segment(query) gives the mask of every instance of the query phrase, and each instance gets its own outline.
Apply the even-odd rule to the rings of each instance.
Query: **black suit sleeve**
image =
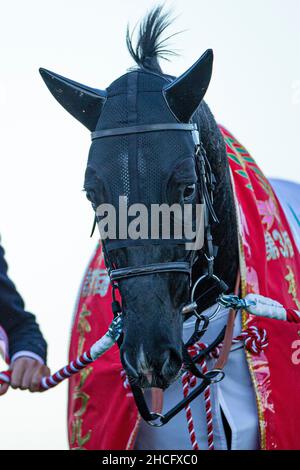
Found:
[[[40,356],[46,362],[47,345],[41,333],[38,325],[35,319],[35,316],[25,310],[23,299],[17,291],[14,284],[9,278],[7,274],[8,267],[4,257],[4,250],[0,244],[0,324],[7,334],[9,342],[9,356],[11,357],[16,353],[22,351],[30,351]]]

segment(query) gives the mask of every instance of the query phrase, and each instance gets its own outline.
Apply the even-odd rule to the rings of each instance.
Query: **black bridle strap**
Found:
[[[202,393],[204,392],[204,391],[211,382],[211,380],[207,378],[202,381],[187,397],[183,399],[176,405],[170,410],[162,416],[161,421],[162,424],[165,424],[169,421],[181,411],[190,403]]]
[[[115,136],[125,135],[135,133],[133,134],[141,133],[161,131],[168,131],[172,130],[181,131],[197,131],[197,127],[195,123],[184,124],[182,123],[163,123],[161,124],[149,124],[117,128],[108,129],[97,131],[92,132],[91,135],[92,140],[100,138]]]
[[[159,417],[160,421],[160,426],[164,425],[168,422],[188,405],[192,401],[203,392],[206,388],[211,382],[211,378],[204,378],[200,384],[186,397],[183,399],[176,405],[163,415],[159,415],[155,413],[150,412],[148,406],[144,397],[144,394],[140,387],[139,387],[134,384],[130,384],[134,398],[140,414],[143,419],[150,424]]]
[[[142,275],[147,275],[159,273],[170,272],[182,272],[191,275],[191,267],[190,263],[186,262],[167,262],[165,263],[158,263],[141,266],[137,267],[133,267],[114,269],[109,269],[109,274],[111,281],[116,281],[127,278],[132,277],[136,277]]]
[[[196,398],[213,382],[214,377],[218,374],[219,370],[214,368],[214,369],[205,375],[197,368],[195,363],[201,358],[208,355],[224,338],[226,329],[226,325],[211,345],[206,348],[199,354],[192,359],[188,354],[187,349],[184,349],[184,358],[188,360],[186,366],[195,376],[202,379],[201,383],[186,397],[182,399],[179,403],[170,409],[169,411],[162,415],[154,412],[150,412],[143,393],[142,389],[138,386],[130,382],[131,387],[138,410],[142,418],[150,424],[151,424],[158,418],[159,422],[158,426],[162,426],[166,424]],[[156,426],[158,425],[154,424],[152,425]]]

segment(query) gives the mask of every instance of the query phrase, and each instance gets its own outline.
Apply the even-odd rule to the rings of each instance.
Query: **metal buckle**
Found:
[[[147,423],[152,426],[155,427],[161,427],[165,424],[162,422],[162,418],[165,416],[159,413],[151,412],[150,413],[150,414],[153,418],[153,420],[148,420]],[[155,422],[155,420],[159,420],[157,419],[161,420],[159,422]]]
[[[211,370],[204,374],[210,381],[211,384],[217,383],[223,380],[225,376],[225,372],[223,370],[219,369],[211,369]],[[219,379],[218,377],[219,375]]]

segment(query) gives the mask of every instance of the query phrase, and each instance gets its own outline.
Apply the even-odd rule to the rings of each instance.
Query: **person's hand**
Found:
[[[0,385],[0,396],[4,395],[7,391],[9,387],[9,384],[5,383],[6,384]]]
[[[39,385],[42,378],[50,375],[50,371],[48,367],[42,364],[38,361],[34,359],[27,357],[20,357],[12,363],[11,387],[15,389],[20,388],[22,391],[27,389],[33,392],[42,391],[39,389]],[[0,396],[5,394],[9,388],[9,384],[3,384],[0,389]]]

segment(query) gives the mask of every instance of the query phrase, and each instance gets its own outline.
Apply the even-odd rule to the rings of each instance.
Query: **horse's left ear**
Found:
[[[213,53],[212,49],[208,49],[188,70],[170,84],[164,87],[163,93],[171,110],[178,120],[182,122],[188,122],[204,97],[211,79],[213,60]]]
[[[77,119],[91,131],[95,130],[99,118],[106,99],[106,92],[101,90],[92,88],[74,81],[42,68],[38,69],[42,77],[49,90],[56,99],[67,111]]]

